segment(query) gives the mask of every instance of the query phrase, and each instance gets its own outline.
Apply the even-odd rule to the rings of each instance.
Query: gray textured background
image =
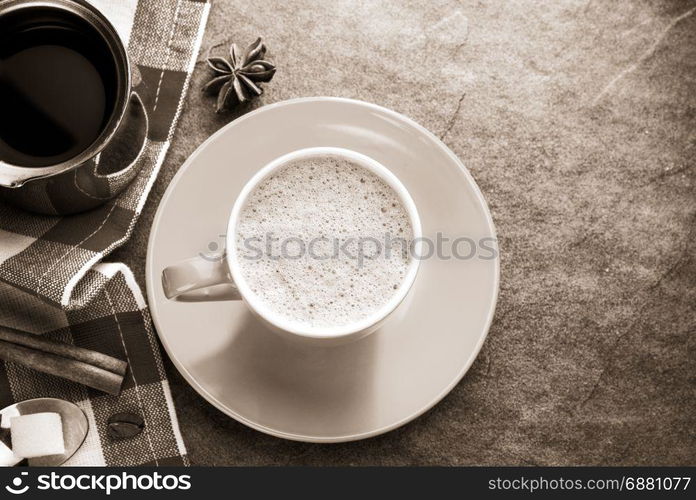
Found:
[[[255,106],[300,96],[335,95],[372,101],[404,113],[435,132],[465,162],[488,199],[499,234],[502,254],[502,285],[496,317],[482,352],[466,377],[438,407],[397,431],[362,442],[334,445],[291,443],[250,430],[211,407],[168,365],[184,439],[194,464],[622,464],[696,464],[696,168],[696,1],[649,1],[603,2],[594,0],[489,2],[442,0],[218,1],[213,4],[202,52],[224,53],[230,40],[244,45],[263,34],[279,71],[259,103],[222,117],[214,115],[214,101],[198,91],[209,76],[205,63],[199,61],[174,143],[131,241],[113,257],[131,265],[143,285],[146,243],[154,212],[169,181],[189,154],[214,131]]]

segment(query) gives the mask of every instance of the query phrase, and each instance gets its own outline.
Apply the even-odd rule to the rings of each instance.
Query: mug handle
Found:
[[[242,299],[232,278],[224,255],[209,259],[197,256],[167,267],[162,272],[162,285],[165,297],[170,300],[190,292],[217,285],[230,285],[232,291],[228,299],[233,300]]]
[[[137,147],[135,155],[128,164],[119,170],[103,174],[99,172],[100,166],[99,162],[95,161],[92,174],[94,178],[107,181],[110,189],[114,193],[118,193],[135,178],[140,169],[139,163],[144,155],[148,144],[148,136],[150,132],[150,119],[144,103],[139,93],[135,90],[130,93],[127,111],[134,115],[134,109],[139,109],[143,130],[137,131],[142,137]],[[108,156],[115,148],[113,142],[100,153],[100,155]],[[120,133],[123,137],[122,142],[130,143],[130,138],[126,136],[131,130],[117,131],[116,135]],[[137,117],[129,117],[135,121],[137,121]],[[125,130],[129,124],[125,124]]]

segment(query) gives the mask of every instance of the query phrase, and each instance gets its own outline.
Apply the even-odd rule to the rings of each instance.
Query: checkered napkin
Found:
[[[0,203],[0,325],[41,334],[129,361],[129,371],[120,396],[114,397],[62,379],[38,373],[12,363],[0,363],[0,408],[21,400],[39,397],[57,397],[73,401],[86,412],[90,425],[87,441],[67,465],[175,465],[188,464],[159,350],[144,297],[130,270],[123,264],[101,262],[104,256],[128,239],[167,151],[196,60],[209,10],[207,0],[89,0],[107,15],[122,36],[145,84],[142,97],[150,118],[150,128],[142,168],[133,183],[116,199],[90,212],[66,217],[36,216]],[[111,439],[106,432],[108,417],[123,410],[143,415],[146,429],[136,438],[119,441]]]

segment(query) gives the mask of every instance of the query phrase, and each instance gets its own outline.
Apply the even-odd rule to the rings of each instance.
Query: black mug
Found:
[[[102,204],[118,195],[138,174],[147,141],[148,116],[138,92],[140,83],[137,71],[131,67],[126,49],[116,30],[100,11],[84,0],[0,0],[0,173],[0,198],[26,210],[53,215],[81,212]]]

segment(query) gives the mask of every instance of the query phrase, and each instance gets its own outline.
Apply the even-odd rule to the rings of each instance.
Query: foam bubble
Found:
[[[316,327],[345,326],[366,318],[381,308],[394,294],[403,280],[409,264],[408,246],[412,238],[412,229],[407,212],[396,192],[380,178],[365,168],[341,157],[323,156],[290,163],[263,180],[249,196],[238,220],[236,242],[242,274],[254,293],[267,307],[286,320],[302,326]]]

